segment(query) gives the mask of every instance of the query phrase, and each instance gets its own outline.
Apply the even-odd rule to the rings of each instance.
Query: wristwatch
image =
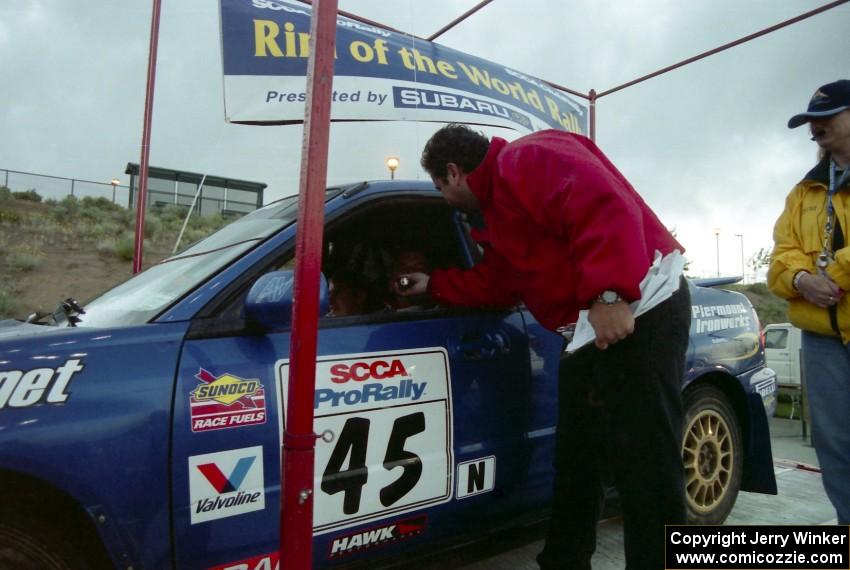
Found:
[[[610,290],[604,290],[595,300],[604,304],[610,306],[615,304],[623,300],[621,296],[617,292]]]

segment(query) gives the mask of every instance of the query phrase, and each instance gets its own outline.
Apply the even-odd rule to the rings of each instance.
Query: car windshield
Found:
[[[136,325],[145,323],[249,250],[273,234],[294,222],[297,215],[297,195],[276,202],[248,214],[174,256],[166,259],[93,300],[85,305],[85,313],[79,316],[78,326],[99,327]]]

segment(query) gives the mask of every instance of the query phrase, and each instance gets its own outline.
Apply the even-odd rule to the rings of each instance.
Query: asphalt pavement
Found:
[[[819,466],[815,451],[811,444],[811,426],[796,419],[791,420],[775,417],[770,420],[770,425],[772,449],[774,459],[798,462],[802,464],[815,467]]]
[[[810,441],[810,428],[797,419],[772,418],[770,422],[774,466],[779,492],[776,496],[741,492],[726,524],[731,525],[815,525],[836,524],[835,512],[824,493],[816,455]],[[449,557],[419,565],[415,563],[405,565],[407,569],[440,570],[460,569],[469,570],[537,570],[535,558],[542,548],[544,527],[540,524],[537,528],[524,529],[509,537],[504,537],[460,549]],[[622,532],[622,517],[615,516],[601,521],[598,528],[597,550],[592,561],[594,570],[611,570],[624,568]]]

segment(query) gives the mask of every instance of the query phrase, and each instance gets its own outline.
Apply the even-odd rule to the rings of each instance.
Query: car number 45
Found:
[[[317,359],[314,407],[314,433],[333,434],[333,438],[317,440],[315,456],[314,534],[320,534],[449,501],[452,496],[454,481],[451,390],[447,353],[441,346],[411,350],[324,356]],[[277,366],[279,410],[285,410],[288,390],[289,362],[282,359]]]
[[[354,417],[346,420],[339,438],[331,453],[329,461],[322,475],[321,490],[329,495],[344,492],[343,511],[346,515],[356,514],[360,510],[362,491],[369,477],[366,461],[370,426],[371,422],[368,418]],[[424,412],[416,412],[398,418],[394,421],[383,462],[384,469],[391,471],[397,467],[401,467],[403,471],[395,481],[381,488],[379,495],[381,504],[385,507],[391,506],[413,489],[422,476],[422,460],[418,455],[404,449],[407,439],[425,431]],[[350,457],[347,468],[343,469],[346,457]]]
[[[342,524],[354,524],[442,501],[451,495],[451,464],[447,444],[446,413],[443,402],[431,402],[416,405],[374,410],[364,413],[316,418],[317,433],[329,430],[337,436],[330,442],[319,441],[316,450],[317,480],[314,487],[318,490],[314,518],[316,531],[338,527]]]

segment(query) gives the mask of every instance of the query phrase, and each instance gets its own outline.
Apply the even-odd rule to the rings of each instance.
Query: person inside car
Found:
[[[343,270],[336,273],[329,281],[329,302],[330,308],[328,316],[335,317],[358,315],[370,312],[368,305],[369,296],[369,283],[364,277],[353,272]]]

